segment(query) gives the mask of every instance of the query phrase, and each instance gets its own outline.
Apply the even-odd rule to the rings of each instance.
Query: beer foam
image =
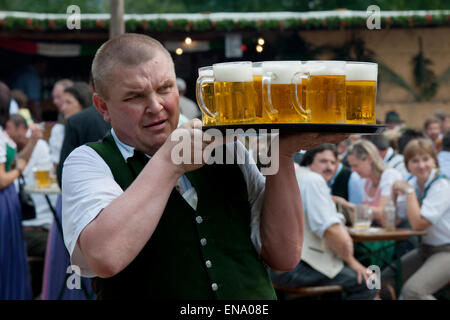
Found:
[[[253,72],[251,62],[250,64],[244,63],[221,63],[213,65],[214,75],[216,81],[225,82],[253,82]]]
[[[253,75],[256,76],[261,76],[263,72],[263,71],[262,67],[253,67]]]
[[[310,75],[345,75],[345,62],[343,61],[309,61],[304,64],[305,68],[305,71],[310,73]]]
[[[199,77],[204,76],[210,76],[212,77],[214,75],[213,70],[212,68],[208,69],[204,69],[200,70],[200,67],[198,71]]]
[[[273,62],[263,62],[263,75],[267,75],[269,71],[270,72],[274,73],[274,77],[271,81],[272,84],[291,84],[293,78],[296,73],[303,72],[304,70],[303,66],[300,61],[275,61]]]
[[[374,63],[367,64],[361,63],[346,63],[346,81],[377,81],[378,65]]]

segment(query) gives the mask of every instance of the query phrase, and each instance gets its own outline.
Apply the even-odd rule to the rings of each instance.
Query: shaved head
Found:
[[[173,61],[169,53],[160,42],[146,35],[130,33],[126,33],[107,41],[99,48],[94,58],[92,65],[92,77],[94,89],[97,93],[106,98],[108,97],[108,90],[109,84],[112,79],[112,70],[118,65],[129,67],[135,66],[153,59],[160,52],[164,53],[173,66]]]

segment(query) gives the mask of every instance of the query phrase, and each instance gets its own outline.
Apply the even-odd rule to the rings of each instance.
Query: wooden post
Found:
[[[109,34],[110,39],[124,33],[125,32],[124,15],[124,0],[110,0],[110,36]]]

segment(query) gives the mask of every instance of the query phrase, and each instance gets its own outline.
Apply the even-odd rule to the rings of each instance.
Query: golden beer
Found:
[[[235,124],[256,123],[256,117],[254,103],[254,94],[252,62],[230,62],[228,63],[219,63],[213,65],[214,79],[214,92],[215,98],[214,103],[215,107],[218,112],[218,124],[222,125],[227,124]]]
[[[293,99],[294,91],[294,84],[271,84],[271,102],[274,109],[278,111],[276,123],[300,123],[305,122],[303,117],[298,113],[294,106],[296,102]],[[267,87],[264,87],[264,96],[268,96]]]
[[[214,83],[203,83],[201,87],[201,93],[206,106],[211,112],[215,113],[216,111],[214,101]],[[203,121],[204,125],[213,125],[216,123],[216,119],[211,117],[210,117],[204,113],[203,114]]]
[[[307,108],[311,113],[311,123],[344,123],[346,116],[346,102],[345,79],[345,75],[311,75],[311,76],[307,83],[306,94],[306,104]]]
[[[262,75],[254,75],[253,77],[254,97],[254,103],[256,118],[258,123],[264,123],[264,113],[262,101]]]
[[[253,78],[254,96],[254,105],[255,109],[256,121],[258,123],[263,123],[264,121],[264,112],[262,102],[262,62],[253,62],[252,65]]]
[[[346,117],[347,119],[347,123],[356,124],[375,124],[375,118],[376,90],[378,67],[377,63],[360,62],[347,62],[346,67],[346,85],[347,107]]]
[[[253,99],[254,99],[254,94],[253,81],[249,82],[214,82],[215,105],[219,113],[219,124],[233,124],[254,123],[256,119],[255,116],[255,111]]]
[[[276,123],[305,123],[308,119],[308,114],[301,101],[302,87],[301,83],[303,75],[303,67],[300,61],[272,61],[263,63],[262,95],[263,99],[263,122]]]
[[[376,81],[346,81],[346,89],[347,111],[347,123],[356,124],[375,124],[375,112],[376,90]]]
[[[40,188],[42,188],[49,187],[51,183],[50,176],[50,171],[48,170],[34,170],[35,186],[35,187]]]
[[[197,103],[199,107],[202,112],[202,119],[203,125],[212,125],[216,124],[217,116],[212,117],[216,112],[214,101],[214,83],[213,70],[212,66],[206,66],[198,69],[199,77],[196,82],[196,95]],[[207,112],[209,112],[209,116]]]

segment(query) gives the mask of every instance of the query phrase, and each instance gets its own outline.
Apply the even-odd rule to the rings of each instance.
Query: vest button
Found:
[[[202,223],[203,220],[201,216],[198,216],[195,218],[197,223],[199,224]]]
[[[207,240],[204,238],[203,237],[200,241],[202,246],[205,246],[207,244]]]
[[[212,283],[211,287],[213,291],[217,291],[218,289],[218,285],[216,283]]]
[[[212,262],[209,260],[208,259],[205,263],[207,268],[211,268],[212,266]]]

